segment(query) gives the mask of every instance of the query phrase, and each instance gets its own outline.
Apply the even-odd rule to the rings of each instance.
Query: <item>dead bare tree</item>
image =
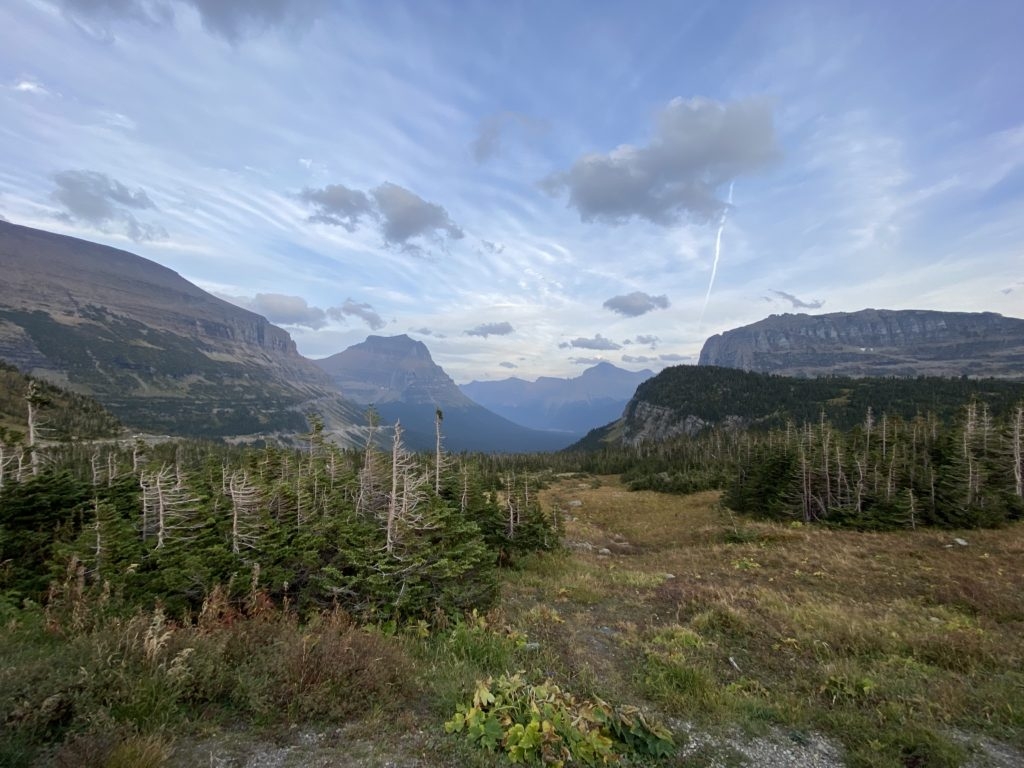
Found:
[[[40,467],[40,455],[37,448],[38,436],[41,426],[39,415],[39,409],[48,402],[39,391],[38,382],[33,379],[29,383],[25,398],[27,405],[27,425],[28,429],[27,446],[30,456],[31,471],[33,475],[38,475]]]
[[[232,551],[239,555],[243,549],[255,549],[258,545],[260,529],[259,520],[259,510],[262,497],[257,486],[251,482],[247,472],[243,470],[237,470],[230,474],[228,490],[232,503],[232,522],[231,531]]]
[[[171,540],[186,540],[192,538],[192,532],[197,528],[195,504],[199,501],[190,495],[180,468],[164,464],[160,470],[151,472],[144,470],[140,476],[140,482],[143,492],[143,506],[142,533],[144,541],[150,536],[156,536],[156,549],[161,549]]]
[[[442,439],[441,426],[444,417],[441,408],[435,409],[435,451],[434,474],[434,490],[435,494],[440,494],[440,484],[442,467],[447,465],[446,458],[442,450]]]
[[[391,491],[389,495],[385,522],[386,536],[385,549],[388,554],[395,555],[403,537],[403,531],[410,529],[422,529],[430,527],[423,514],[421,508],[428,495],[422,491],[428,480],[428,476],[417,469],[414,456],[405,449],[401,439],[402,431],[400,423],[396,422],[393,436],[391,460]]]
[[[1024,440],[1024,404],[1019,404],[1014,412],[1011,433],[1011,438],[1013,461],[1013,473],[1015,480],[1015,492],[1018,498],[1024,498],[1024,450],[1022,450],[1022,440]]]

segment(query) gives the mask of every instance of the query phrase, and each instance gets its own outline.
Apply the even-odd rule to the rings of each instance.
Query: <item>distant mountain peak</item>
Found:
[[[516,377],[493,381],[474,381],[461,387],[462,391],[477,402],[514,422],[536,429],[559,429],[580,435],[618,417],[640,383],[654,375],[649,369],[635,372],[622,369],[609,362],[603,361],[583,371],[579,376],[571,378],[540,377],[534,382],[528,382]]]
[[[369,335],[365,341],[355,344],[340,352],[314,362],[326,372],[347,397],[359,403],[376,404],[395,401],[430,404],[441,407],[466,406],[471,403],[441,367],[434,362],[426,345],[404,334],[393,336]]]

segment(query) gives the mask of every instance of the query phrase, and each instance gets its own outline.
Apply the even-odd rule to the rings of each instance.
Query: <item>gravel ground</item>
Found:
[[[213,737],[177,743],[168,768],[445,768],[451,764],[435,752],[437,738],[420,729],[385,741],[371,739],[354,727],[344,727],[325,732],[293,730],[274,742],[253,739],[244,731],[223,734]],[[686,735],[681,757],[705,768],[844,768],[841,748],[820,735],[792,737],[777,729],[762,737],[751,737],[737,733],[712,735],[700,732],[688,723],[674,722],[672,726],[677,735]],[[1021,768],[1024,764],[1024,754],[994,740],[957,733],[956,737],[974,753],[964,768]]]

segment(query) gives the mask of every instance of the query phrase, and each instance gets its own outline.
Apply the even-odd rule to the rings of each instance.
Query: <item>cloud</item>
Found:
[[[639,356],[627,355],[622,355],[621,360],[626,363],[644,363],[657,362],[659,357],[637,355]]]
[[[513,326],[507,322],[499,322],[495,323],[487,323],[479,325],[472,329],[464,331],[465,335],[474,336],[479,336],[485,338],[491,335],[500,335],[500,336],[512,334],[514,330]]]
[[[305,188],[299,195],[300,199],[314,206],[315,212],[309,216],[309,221],[319,223],[341,226],[350,232],[354,231],[363,215],[374,215],[374,208],[369,198],[364,192],[352,189],[340,184],[332,184],[320,189]]]
[[[514,369],[518,368],[517,364],[507,361],[501,361],[498,366],[509,369]]]
[[[199,11],[204,27],[212,33],[218,34],[230,41],[274,27],[286,26],[293,28],[306,26],[319,15],[322,3],[317,0],[187,0]]]
[[[550,175],[541,182],[542,189],[553,195],[568,192],[568,204],[577,210],[582,221],[622,224],[635,217],[660,225],[673,225],[686,215],[702,220],[712,220],[727,205],[717,197],[718,189],[742,175],[749,174],[765,167],[779,156],[774,130],[772,108],[766,100],[755,99],[725,103],[699,98],[687,100],[675,98],[657,115],[653,138],[644,146],[622,145],[605,154],[589,154],[578,158],[568,170]]]
[[[651,349],[654,349],[660,340],[656,335],[636,335],[636,343],[645,345],[649,345]]]
[[[596,350],[615,350],[622,349],[620,345],[604,337],[599,333],[590,339],[579,337],[568,342],[559,343],[559,348],[576,348]]]
[[[35,94],[33,95],[47,96],[51,93],[41,84],[32,80],[26,80],[21,80],[14,85],[13,88],[16,92]]]
[[[328,315],[335,319],[340,320],[347,316],[357,317],[363,320],[370,329],[375,330],[379,330],[387,324],[369,303],[361,303],[353,301],[350,297],[346,299],[341,307],[332,307],[327,310]]]
[[[504,252],[505,248],[505,244],[499,244],[483,239],[480,240],[480,241],[484,251],[493,255],[498,255]]]
[[[548,127],[547,123],[516,112],[507,111],[485,116],[480,120],[476,137],[470,144],[471,151],[476,162],[480,164],[498,155],[500,151],[502,135],[506,133],[510,126],[518,126],[531,133],[538,134],[545,132]]]
[[[84,170],[68,170],[53,175],[57,187],[52,193],[52,198],[66,209],[59,217],[68,221],[82,221],[101,229],[115,223],[120,224],[124,233],[136,242],[152,240],[166,239],[168,234],[161,226],[139,222],[129,209],[139,210],[156,209],[155,205],[142,188],[132,190],[120,182],[101,172]]]
[[[822,307],[826,301],[818,299],[808,302],[803,301],[794,295],[788,292],[771,289],[770,292],[783,299],[789,302],[794,309],[798,308],[815,309]]]
[[[287,325],[302,326],[317,330],[324,327],[327,323],[327,313],[323,309],[309,305],[303,297],[272,293],[258,293],[250,300],[242,300],[247,308],[264,316],[272,322]]]
[[[301,28],[309,25],[321,12],[322,0],[172,0],[72,0],[57,0],[69,18],[79,23],[93,21],[101,23],[122,20],[162,26],[173,23],[175,6],[190,6],[198,12],[203,27],[209,32],[220,36],[231,43],[274,27]]]
[[[446,335],[438,332],[433,331],[429,328],[425,327],[422,327],[417,329],[410,329],[410,332],[422,335],[429,336],[437,338],[442,339],[446,338]]]
[[[692,356],[687,355],[673,354],[662,354],[658,356],[659,360],[667,362],[678,362],[692,359]]]
[[[306,188],[298,194],[299,199],[313,206],[315,212],[308,217],[310,222],[341,226],[350,232],[355,230],[364,216],[370,216],[379,222],[381,233],[386,243],[399,246],[405,251],[418,252],[421,248],[410,241],[416,238],[429,240],[460,239],[464,236],[462,229],[452,220],[444,207],[427,201],[400,185],[385,182],[367,193],[341,184],[332,184],[319,189]]]
[[[383,220],[382,231],[385,241],[392,244],[405,245],[411,238],[437,236],[445,234],[452,239],[460,239],[465,234],[450,218],[447,212],[442,206],[428,202],[411,191],[390,182],[385,182],[371,191]]]
[[[594,365],[607,362],[604,358],[598,357],[573,357],[568,359],[571,363],[583,365]]]
[[[654,296],[641,292],[632,292],[632,293],[613,297],[606,300],[603,304],[605,308],[622,315],[633,317],[639,316],[658,308],[664,309],[671,305],[666,295]]]

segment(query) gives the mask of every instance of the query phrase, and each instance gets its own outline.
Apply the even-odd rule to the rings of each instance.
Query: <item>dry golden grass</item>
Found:
[[[506,613],[530,635],[541,637],[553,663],[563,663],[566,674],[588,679],[598,696],[613,693],[660,706],[665,714],[721,725],[768,722],[792,728],[822,730],[845,743],[850,765],[956,765],[966,754],[950,735],[954,729],[997,737],[1024,748],[1024,554],[1024,525],[995,530],[866,533],[739,519],[721,506],[716,492],[679,496],[627,491],[615,477],[592,482],[568,480],[545,491],[544,501],[568,512],[566,539],[574,549],[560,558],[538,558],[506,584]],[[557,609],[559,621],[538,621],[539,604]]]

